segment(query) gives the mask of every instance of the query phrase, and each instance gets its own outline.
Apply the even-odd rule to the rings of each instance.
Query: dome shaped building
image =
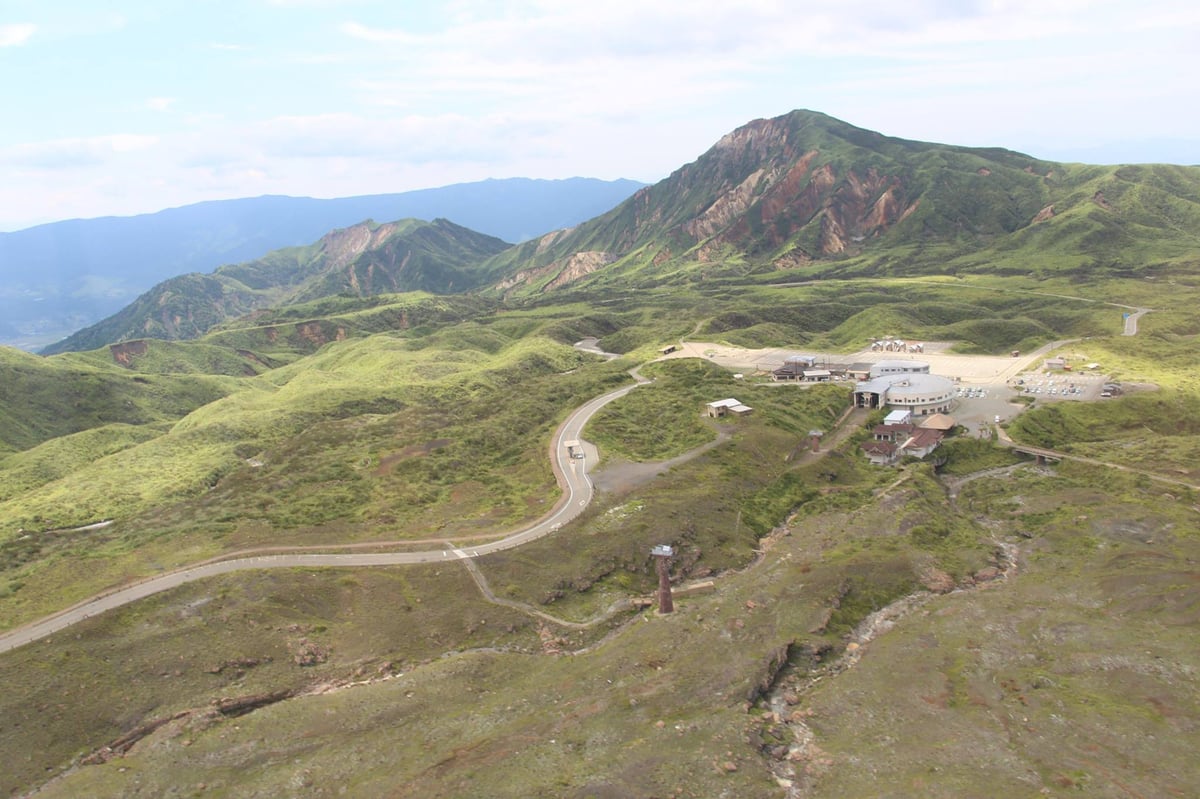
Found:
[[[854,400],[856,407],[875,409],[886,406],[911,411],[913,416],[925,416],[938,413],[947,413],[956,394],[953,381],[928,373],[928,365],[917,362],[882,362],[876,365],[896,363],[924,366],[925,371],[914,371],[883,373],[877,376],[873,367],[871,379],[857,383],[855,387]]]

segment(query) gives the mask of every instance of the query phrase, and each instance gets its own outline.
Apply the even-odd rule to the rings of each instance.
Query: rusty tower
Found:
[[[669,572],[670,560],[674,553],[673,547],[666,545],[658,545],[653,548],[651,554],[656,558],[656,568],[659,579],[658,598],[660,613],[667,614],[673,612],[673,602]]]

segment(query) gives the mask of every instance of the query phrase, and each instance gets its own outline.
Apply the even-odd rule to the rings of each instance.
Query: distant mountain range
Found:
[[[441,219],[431,222],[409,219],[382,224],[364,223],[331,232],[312,245],[275,250],[259,260],[221,267],[211,274],[189,273],[162,282],[121,311],[41,350],[45,354],[92,349],[112,343],[138,338],[195,339],[224,321],[263,308],[301,303],[341,294],[364,296],[415,291],[446,294],[477,288],[480,271],[471,266],[511,247],[508,243]]]
[[[136,216],[62,221],[0,235],[0,344],[30,348],[46,344],[116,312],[159,281],[189,272],[207,272],[219,266],[247,262],[279,248],[311,244],[329,231],[372,219],[384,222],[406,218],[445,219],[508,242],[517,242],[587,220],[613,207],[643,185],[631,180],[602,181],[594,179],[540,180],[516,178],[455,185],[411,192],[324,200],[278,196],[207,202]]]
[[[132,337],[193,338],[230,318],[256,309],[340,294],[359,296],[417,290],[441,293],[479,292],[491,298],[517,301],[559,291],[623,291],[677,285],[766,283],[828,277],[975,273],[1024,274],[1094,280],[1110,277],[1156,276],[1193,263],[1200,244],[1200,168],[1164,165],[1102,166],[1054,163],[1000,148],[970,148],[893,138],[803,109],[772,119],[756,120],[728,134],[697,159],[590,220],[509,247],[452,222],[351,225],[309,246],[280,251],[209,275],[188,275],[161,283],[120,314],[45,350],[89,349]]]

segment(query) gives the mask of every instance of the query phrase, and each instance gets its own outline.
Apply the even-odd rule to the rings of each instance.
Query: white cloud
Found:
[[[339,28],[341,32],[353,38],[376,43],[405,43],[410,44],[422,41],[421,37],[398,29],[391,30],[371,27],[357,22],[350,21],[342,24]]]
[[[188,110],[186,114],[143,114],[138,125],[162,124],[170,133],[142,127],[138,136],[87,136],[91,118],[72,116],[67,136],[0,149],[0,197],[10,216],[24,212],[44,186],[61,179],[54,202],[95,203],[96,212],[145,210],[202,199],[272,193],[330,196],[410,189],[494,176],[562,177],[575,174],[655,180],[687,162],[739,124],[804,106],[889,135],[959,144],[1005,146],[1037,153],[1048,144],[1059,152],[1145,137],[1190,139],[1200,127],[1200,92],[1192,82],[1200,8],[1189,0],[939,0],[816,2],[812,0],[614,0],[593,4],[540,0],[446,0],[418,5],[314,0],[260,0],[258,11],[271,19],[272,40],[257,39],[255,26],[196,31],[196,47],[179,49],[181,61],[198,52],[225,82],[207,86],[203,68],[192,65],[187,82],[147,84],[139,95],[107,97],[95,106],[95,124],[122,127],[128,121],[106,109]],[[86,89],[99,98],[108,84],[100,66]],[[235,74],[214,51],[241,52]],[[0,26],[0,41],[8,42],[12,26]],[[46,97],[62,109],[70,99]]]
[[[9,47],[22,45],[30,39],[37,30],[37,25],[26,23],[19,23],[17,24],[8,24],[0,25],[0,47]]]
[[[159,140],[156,136],[132,134],[116,134],[86,138],[67,138],[42,142],[19,144],[0,151],[0,163],[26,168],[50,170],[64,170],[102,165],[116,156],[146,150],[157,144]]]

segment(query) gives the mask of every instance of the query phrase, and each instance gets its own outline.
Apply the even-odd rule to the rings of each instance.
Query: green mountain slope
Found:
[[[444,220],[431,222],[409,219],[383,224],[368,222],[331,232],[312,245],[277,250],[255,261],[221,267],[210,275],[190,274],[164,281],[120,312],[43,350],[44,354],[91,349],[115,342],[143,338],[194,339],[222,322],[260,308],[293,304],[340,294],[362,297],[394,292],[421,291],[440,293],[462,292],[478,285],[479,275],[470,266],[509,247],[507,243]]]
[[[245,262],[280,248],[305,245],[331,231],[367,219],[442,218],[513,243],[586,220],[614,206],[643,185],[629,180],[604,181],[587,178],[540,180],[510,177],[393,194],[326,199],[276,196],[210,201],[137,216],[62,221],[0,235],[0,343],[27,349],[45,345],[115,313],[161,281],[190,272],[208,272],[224,264]]]
[[[208,577],[100,614],[0,656],[1,794],[48,797],[166,795],[505,797],[1190,796],[1199,784],[1200,544],[1200,406],[1196,171],[1183,168],[1054,165],[1014,153],[902,142],[800,111],[748,126],[634,201],[588,224],[500,254],[452,229],[412,222],[340,231],[311,246],[216,271],[158,295],[177,329],[218,323],[196,341],[137,340],[43,358],[0,349],[0,631],[13,628],[118,585],[239,552],[256,568]],[[989,439],[956,433],[941,446],[944,462],[872,467],[860,451],[881,415],[847,415],[849,383],[776,383],[768,376],[787,351],[826,353],[848,359],[883,333],[978,353],[1045,350],[1099,367],[1129,391],[1100,401],[1021,393],[999,375],[990,400],[1022,414],[1002,426],[1016,440],[1059,449],[1062,461],[1036,464]],[[553,509],[561,496],[546,454],[561,447],[558,424],[573,409],[629,381],[633,365],[648,382],[606,406],[582,430],[595,497],[580,516],[513,550],[471,552]],[[431,551],[430,561],[402,566],[259,568],[266,553],[287,549]],[[652,546],[671,544],[676,612],[664,617],[643,606],[658,584]],[[774,347],[736,375],[716,356],[727,347]],[[736,395],[753,413],[710,420],[704,403]],[[1130,337],[1117,302],[1150,309]],[[969,386],[996,363],[957,364]],[[951,411],[964,421],[984,407],[964,398]],[[590,336],[617,360],[571,346]],[[684,341],[684,349],[659,362],[664,344]]]
[[[570,230],[556,232],[498,255],[485,265],[502,294],[521,296],[583,283],[591,286],[642,285],[723,280],[781,280],[843,274],[917,274],[959,272],[1127,274],[1161,264],[1191,259],[1200,235],[1200,168],[1156,165],[1108,167],[1053,163],[999,148],[969,148],[897,139],[859,128],[813,111],[796,111],[774,119],[756,120],[722,138],[714,147],[658,184],[643,189],[612,211]]]
[[[0,452],[23,450],[52,439],[112,424],[139,425],[173,421],[227,394],[235,385],[232,379],[217,375],[151,375],[131,373],[112,362],[105,364],[97,358],[74,356],[46,359],[9,348],[0,348]]]

